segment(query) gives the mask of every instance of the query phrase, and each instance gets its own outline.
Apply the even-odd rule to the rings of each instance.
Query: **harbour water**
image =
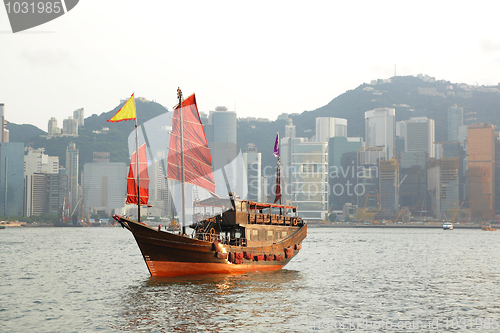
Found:
[[[468,332],[500,331],[500,231],[416,229],[355,229],[311,228],[299,255],[281,271],[241,275],[167,279],[155,279],[150,277],[139,250],[131,234],[120,228],[12,228],[0,231],[0,332],[111,332],[120,331],[143,332],[212,332],[241,331],[264,332],[305,332],[309,331],[348,332],[356,331],[411,332],[463,331]]]

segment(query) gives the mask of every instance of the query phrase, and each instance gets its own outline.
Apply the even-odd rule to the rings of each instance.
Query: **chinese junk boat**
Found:
[[[233,192],[229,192],[229,198],[216,195],[216,189],[212,167],[212,159],[198,111],[194,94],[183,101],[182,94],[178,89],[179,104],[174,108],[167,161],[166,174],[168,179],[180,182],[182,186],[182,230],[177,234],[150,227],[138,221],[126,217],[115,215],[114,219],[131,232],[136,240],[151,275],[155,277],[170,277],[209,274],[227,274],[277,270],[285,266],[301,249],[301,244],[307,234],[307,224],[298,216],[296,207],[273,203],[262,203],[240,199]],[[146,201],[141,197],[147,195],[140,186],[147,181],[146,155],[139,150],[139,155],[132,155],[138,161],[131,164],[127,201],[145,205]],[[196,186],[211,194],[207,198],[195,200],[192,211],[192,223],[188,226],[194,230],[191,235],[186,234],[185,188],[187,184]],[[279,189],[279,144],[278,146],[278,168],[276,202],[281,196]],[[226,189],[229,189],[225,168],[221,168],[218,175],[222,174],[226,183]],[[139,165],[139,176],[137,176],[135,165]]]

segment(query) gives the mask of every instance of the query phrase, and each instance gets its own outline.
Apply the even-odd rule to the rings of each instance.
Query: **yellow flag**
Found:
[[[136,119],[135,104],[134,94],[132,94],[130,98],[118,112],[109,120],[106,121],[109,122],[116,122],[123,121],[132,120]]]

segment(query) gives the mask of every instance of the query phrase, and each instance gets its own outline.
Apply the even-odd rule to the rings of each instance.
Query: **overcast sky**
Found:
[[[274,120],[281,113],[303,112],[323,106],[342,93],[372,79],[393,77],[395,63],[398,75],[416,75],[420,73],[455,82],[484,85],[500,83],[500,35],[498,31],[498,12],[494,1],[273,1],[225,1],[81,0],[73,10],[50,22],[23,32],[12,34],[5,8],[0,6],[0,103],[5,103],[7,120],[16,124],[30,123],[46,131],[49,117],[57,117],[59,126],[76,109],[84,107],[86,117],[109,111],[133,93],[158,102],[170,110],[176,102],[176,90],[179,85],[185,94],[196,93],[199,110],[207,112],[220,105],[237,111],[238,117],[266,117]]]

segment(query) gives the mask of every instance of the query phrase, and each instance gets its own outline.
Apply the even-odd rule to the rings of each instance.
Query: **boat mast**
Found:
[[[136,165],[137,185],[137,197],[138,217],[138,222],[141,222],[140,205],[140,183],[139,154],[138,132],[138,127],[137,116],[135,117],[135,121],[136,145]],[[134,104],[134,111],[135,115],[137,115],[135,108],[135,102]],[[135,95],[134,98],[135,100]]]
[[[181,159],[181,175],[182,197],[182,234],[185,235],[186,233],[186,229],[185,196],[185,177],[184,154],[183,131],[183,110],[182,103],[183,99],[182,96],[182,92],[178,86],[177,92],[177,96],[179,100],[179,111],[180,131],[180,139],[181,147],[180,145]]]

